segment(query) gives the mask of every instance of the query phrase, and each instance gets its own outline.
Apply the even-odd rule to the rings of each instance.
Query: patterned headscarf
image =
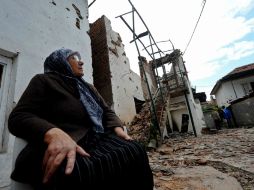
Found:
[[[67,60],[71,55],[77,55],[80,59],[80,54],[77,52],[73,51],[69,49],[62,48],[62,49],[57,50],[50,54],[46,59],[44,63],[44,73],[52,72],[65,77],[67,79],[65,80],[70,80],[75,81],[75,83],[80,95],[80,101],[81,101],[93,124],[93,130],[98,133],[103,133],[104,129],[102,123],[102,119],[103,111],[97,100],[97,97],[86,83],[81,77],[77,77],[74,75],[71,67]]]

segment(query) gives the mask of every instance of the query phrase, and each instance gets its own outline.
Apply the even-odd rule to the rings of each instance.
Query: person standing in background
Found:
[[[233,128],[232,115],[231,111],[226,107],[224,106],[222,106],[223,111],[223,115],[224,119],[226,119],[228,127],[229,128]]]

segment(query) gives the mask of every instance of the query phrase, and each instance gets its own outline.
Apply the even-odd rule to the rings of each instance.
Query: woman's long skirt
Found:
[[[65,166],[58,172],[54,181],[54,190],[97,190],[101,189],[110,190],[153,190],[153,175],[149,165],[149,162],[147,154],[143,146],[134,141],[128,141],[114,135],[90,133],[80,141],[77,143],[81,146],[90,154],[90,157],[83,157],[77,154],[74,170],[71,175],[64,175]]]

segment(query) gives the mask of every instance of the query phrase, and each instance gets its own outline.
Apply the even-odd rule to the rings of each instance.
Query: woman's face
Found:
[[[72,69],[74,75],[78,77],[82,77],[84,75],[83,68],[84,67],[82,67],[84,63],[83,63],[79,57],[80,56],[73,54],[75,55],[72,55],[69,57],[67,61],[68,61]]]

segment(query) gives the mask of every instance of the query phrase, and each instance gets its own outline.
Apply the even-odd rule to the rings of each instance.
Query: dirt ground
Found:
[[[157,150],[149,150],[148,153],[152,170],[154,175],[155,186],[156,190],[224,190],[254,190],[254,127],[250,128],[245,128],[223,129],[218,131],[214,134],[208,134],[197,137],[191,134],[185,133],[186,134],[175,133],[170,135],[168,139],[165,139],[162,145]]]

